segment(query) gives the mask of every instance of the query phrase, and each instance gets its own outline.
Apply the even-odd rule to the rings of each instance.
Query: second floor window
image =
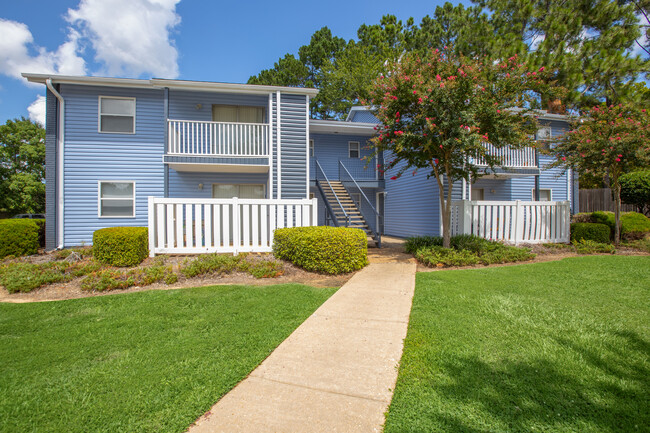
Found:
[[[349,158],[353,158],[357,159],[360,158],[360,142],[350,141],[349,144]]]
[[[135,133],[135,98],[115,97],[99,96],[99,120],[98,131],[104,133],[118,133],[131,134]]]
[[[239,123],[264,123],[264,117],[265,111],[264,107],[247,106],[227,105],[216,104],[212,106],[212,120],[216,122]]]
[[[314,157],[314,141],[315,140],[311,139],[309,141],[309,155],[310,157]]]

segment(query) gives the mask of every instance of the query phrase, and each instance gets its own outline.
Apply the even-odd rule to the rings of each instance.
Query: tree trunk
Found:
[[[613,191],[615,206],[615,211],[614,209],[615,217],[615,226],[614,241],[616,246],[620,245],[621,229],[622,227],[620,219],[621,209],[621,197],[620,195],[621,189],[617,176],[613,181]]]
[[[450,248],[450,236],[451,238],[450,229],[450,208],[448,205],[449,199],[445,200],[444,184],[439,183],[439,191],[440,205],[442,220],[443,234],[442,232],[443,242],[443,248]]]

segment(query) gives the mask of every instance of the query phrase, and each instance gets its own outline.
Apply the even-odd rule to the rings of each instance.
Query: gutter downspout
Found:
[[[64,178],[63,174],[64,166],[64,140],[65,134],[64,127],[65,101],[58,91],[53,87],[51,78],[46,79],[46,86],[59,102],[59,115],[57,133],[57,167],[56,171],[57,175],[57,235],[57,249],[62,249],[64,245],[64,226],[63,222],[64,214]]]

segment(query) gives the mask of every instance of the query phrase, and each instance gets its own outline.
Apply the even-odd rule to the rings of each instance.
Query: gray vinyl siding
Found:
[[[487,179],[481,178],[475,181],[471,186],[472,189],[484,189],[484,200],[489,201],[508,201],[512,200],[511,195],[511,185],[519,179],[514,179],[502,177],[494,179]],[[467,195],[467,199],[471,199],[471,196]]]
[[[162,90],[136,89],[63,85],[61,91],[66,103],[65,175],[64,246],[91,244],[93,232],[100,228],[116,226],[147,226],[147,196],[164,196],[164,178],[162,161],[165,125]],[[136,134],[103,134],[98,132],[98,95],[136,97]],[[135,182],[136,206],[136,216],[131,218],[98,218],[98,184],[99,180],[122,180]]]
[[[45,182],[46,196],[46,250],[51,250],[57,248],[57,239],[56,196],[57,192],[56,169],[56,155],[58,115],[57,105],[58,101],[54,95],[47,89],[46,96],[46,153],[45,158],[46,178]]]
[[[369,111],[354,111],[354,113],[351,119],[350,120],[351,122],[374,123],[378,124],[379,120]]]
[[[339,180],[339,161],[340,159],[353,177],[357,180],[376,180],[376,174],[375,172],[376,164],[374,157],[371,162],[367,162],[361,158],[372,156],[373,150],[369,141],[370,137],[354,135],[328,134],[312,134],[310,138],[314,140],[314,156],[310,158],[310,175],[311,179],[315,179],[316,171],[316,166],[315,162],[317,159],[329,180]],[[349,141],[355,141],[360,143],[360,158],[354,158],[349,158]],[[366,170],[366,164],[369,164]]]
[[[176,198],[212,198],[212,184],[218,183],[231,184],[262,184],[267,185],[268,175],[264,173],[211,173],[189,172],[180,172],[170,169],[170,186],[169,197]],[[199,184],[203,185],[203,189],[199,189]],[[268,187],[266,193],[268,197]]]
[[[282,199],[299,199],[306,198],[308,193],[307,164],[307,144],[308,130],[307,119],[308,109],[307,98],[303,95],[281,94],[280,101],[281,131],[281,165]]]

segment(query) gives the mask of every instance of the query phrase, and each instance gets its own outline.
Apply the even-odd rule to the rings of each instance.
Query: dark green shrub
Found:
[[[46,220],[44,219],[35,219],[31,220],[33,221],[37,224],[39,228],[38,233],[38,238],[39,246],[42,248],[46,247],[45,246],[45,238]]]
[[[368,264],[367,251],[367,238],[365,233],[359,229],[323,226],[316,227],[304,227],[277,229],[274,235],[274,254],[277,258],[288,261],[309,271],[331,274],[341,274],[360,269]]]
[[[621,187],[621,198],[623,203],[635,205],[640,213],[650,214],[650,170],[641,170],[623,174],[620,176],[619,180]]]
[[[450,247],[459,250],[467,250],[479,255],[480,255],[498,248],[503,245],[474,235],[468,234],[465,235],[460,235],[452,236],[450,240]]]
[[[480,256],[480,262],[486,265],[508,263],[531,260],[535,257],[535,254],[531,253],[529,249],[504,245],[498,245],[500,246],[485,253]]]
[[[28,219],[7,219],[5,220],[0,220],[0,259],[4,258],[11,255],[16,256],[21,256],[35,254],[38,252],[39,242],[39,225],[32,220]]]
[[[419,249],[423,247],[438,246],[442,246],[443,242],[443,238],[434,236],[418,236],[406,238],[405,246],[405,251],[410,254],[415,254]]]
[[[114,266],[123,267],[134,266],[142,262],[149,255],[148,244],[148,232],[146,227],[114,227],[97,230],[93,233],[93,251],[94,257],[99,261]]]
[[[614,246],[608,243],[601,243],[591,240],[579,239],[581,240],[575,240],[572,242],[575,247],[578,254],[585,254],[604,253],[613,254],[617,251]]]
[[[571,232],[571,240],[574,241],[574,240],[578,241],[582,239],[603,243],[607,243],[610,241],[611,233],[610,227],[608,225],[599,223],[573,223],[570,228]]]
[[[181,273],[188,278],[210,273],[215,273],[220,275],[232,272],[236,270],[246,270],[241,268],[243,255],[234,256],[226,254],[215,254],[209,254],[201,255],[183,266]]]
[[[613,212],[599,211],[595,211],[597,212],[592,212],[591,217],[591,221],[594,223],[604,224],[608,226],[611,231],[610,238],[613,239],[615,227],[615,217]]]
[[[439,266],[465,266],[477,264],[479,263],[479,257],[474,253],[468,250],[457,250],[449,248],[445,248],[440,246],[433,246],[429,247],[423,247],[416,252],[415,256],[418,261],[426,265],[434,267]]]

